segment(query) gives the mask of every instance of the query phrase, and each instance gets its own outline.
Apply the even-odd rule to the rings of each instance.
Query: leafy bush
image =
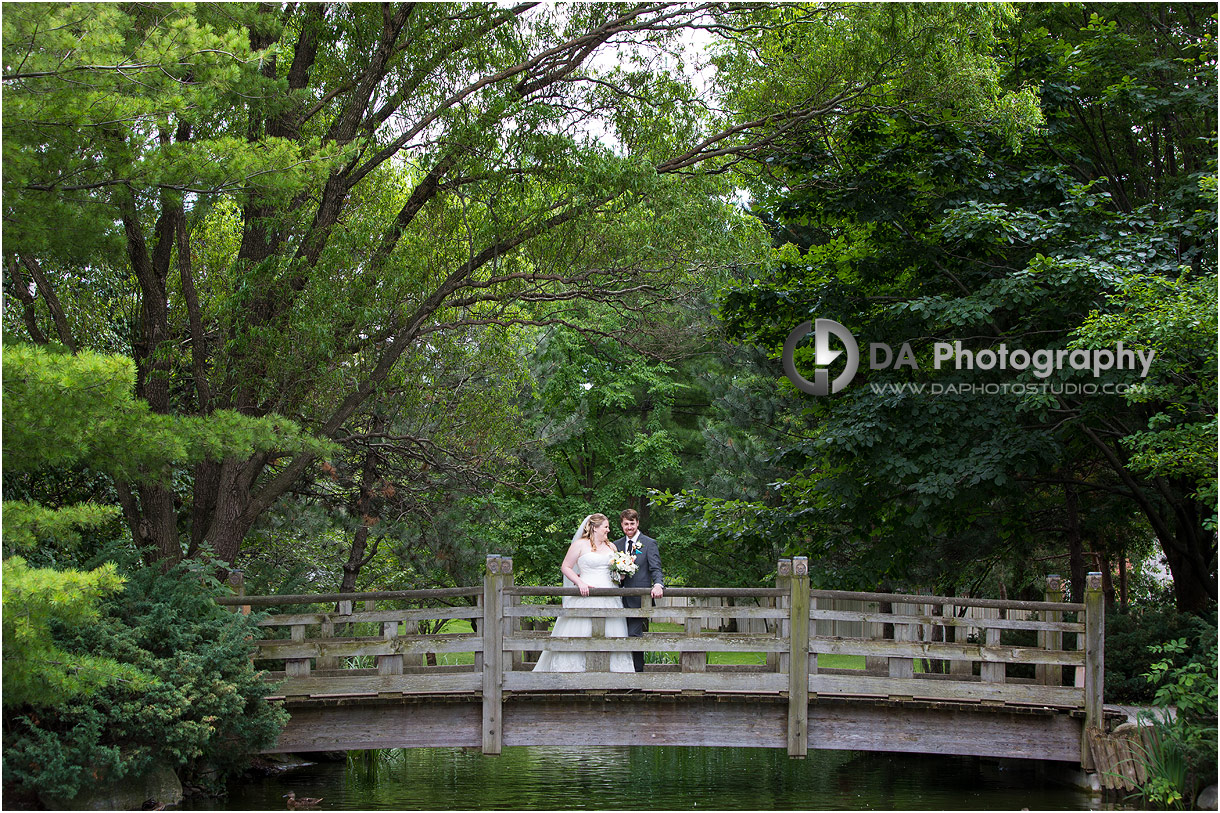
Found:
[[[1129,612],[1113,611],[1107,613],[1105,639],[1105,700],[1110,703],[1147,704],[1153,702],[1154,688],[1145,677],[1158,657],[1151,651],[1151,647],[1185,637],[1190,633],[1193,616],[1179,612],[1171,607],[1132,608]],[[1176,663],[1184,662],[1185,658],[1178,656]]]
[[[93,624],[54,629],[56,644],[66,651],[113,659],[154,678],[153,684],[141,688],[127,681],[115,681],[82,698],[51,708],[24,706],[5,709],[3,767],[5,790],[27,795],[31,791],[69,799],[86,785],[140,775],[157,762],[175,768],[183,780],[213,792],[221,790],[226,777],[245,767],[247,753],[274,742],[287,716],[263,700],[266,685],[249,661],[249,639],[257,633],[251,618],[225,610],[212,601],[224,589],[197,565],[182,564],[166,575],[147,568],[130,574],[125,591],[102,601],[102,616]]]
[[[1149,777],[1139,791],[1151,804],[1166,808],[1181,808],[1190,805],[1199,789],[1217,781],[1217,647],[1214,614],[1211,621],[1192,617],[1189,636],[1150,647],[1152,654],[1158,657],[1145,677],[1148,683],[1155,688],[1153,703],[1159,709],[1175,709],[1174,716],[1159,713],[1152,716],[1155,733],[1151,747],[1145,749],[1144,760]]]

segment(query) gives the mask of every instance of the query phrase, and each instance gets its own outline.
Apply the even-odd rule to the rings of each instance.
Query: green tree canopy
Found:
[[[1199,7],[1114,6],[1026,7],[1008,35],[994,44],[1012,68],[1007,87],[1037,83],[1047,126],[1017,150],[1005,133],[948,115],[928,118],[874,111],[845,119],[834,129],[805,128],[776,153],[776,184],[759,186],[759,208],[778,245],[772,266],[726,289],[721,312],[730,334],[778,351],[793,327],[816,316],[840,321],[859,339],[863,360],[850,391],[815,400],[781,384],[804,426],[782,456],[801,472],[780,487],[781,505],[704,502],[713,527],[730,527],[733,514],[784,534],[825,561],[827,578],[860,584],[912,580],[959,586],[1000,564],[1021,569],[1004,580],[1018,585],[1040,576],[1027,570],[1049,534],[1071,549],[1083,577],[1083,545],[1106,557],[1122,557],[1132,538],[1155,536],[1169,561],[1180,606],[1199,610],[1215,597],[1214,415],[1215,299],[1215,15]],[[933,344],[959,340],[970,351],[1094,348],[1121,339],[1130,349],[1167,351],[1142,379],[1137,371],[1059,371],[1050,376],[935,365]],[[910,344],[913,365],[870,370],[869,343],[887,343],[896,353]],[[1142,385],[1123,394],[1082,395],[1063,385]],[[1028,384],[1013,395],[983,392],[974,385]],[[814,365],[811,346],[797,350],[798,368]]]
[[[136,360],[136,393],[155,414],[202,415],[227,408],[251,417],[280,413],[330,439],[362,432],[354,418],[408,356],[433,354],[447,332],[470,342],[505,326],[564,324],[595,333],[597,325],[569,323],[565,309],[576,300],[647,306],[665,299],[691,272],[736,250],[750,233],[733,213],[726,169],[773,141],[774,124],[830,122],[875,105],[943,105],[935,77],[956,82],[980,114],[1004,109],[984,47],[994,14],[986,6],[879,13],[871,6],[573,5],[418,4],[360,4],[119,6],[22,4],[4,19],[6,288],[23,307],[11,310],[9,326],[37,343],[52,335],[68,346],[122,349]],[[247,533],[272,504],[312,473],[317,455],[306,452],[234,454],[195,466],[175,501],[161,484],[141,483],[119,490],[134,540],[144,550],[176,551],[178,527],[231,563]],[[740,109],[725,114],[708,103],[681,70],[681,36],[696,29],[729,41],[720,73]],[[775,96],[753,82],[770,67],[783,70],[787,93]],[[765,41],[762,67],[737,57]]]

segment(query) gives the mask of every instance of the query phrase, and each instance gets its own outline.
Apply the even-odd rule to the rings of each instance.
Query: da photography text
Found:
[[[933,343],[932,363],[935,370],[951,365],[957,370],[999,370],[1030,371],[1035,378],[1046,379],[1059,370],[1091,371],[1095,378],[1110,370],[1137,370],[1141,378],[1146,377],[1155,358],[1155,350],[1126,348],[1121,340],[1112,348],[1088,349],[1011,349],[1004,342],[995,348],[971,350],[964,347],[961,341]],[[848,385],[858,370],[860,359],[859,345],[848,329],[834,320],[805,321],[790,333],[784,345],[782,359],[785,374],[796,387],[806,393],[818,396],[837,393]],[[919,369],[919,363],[909,342],[903,342],[897,351],[887,343],[870,343],[868,357],[869,369]],[[814,380],[809,382],[796,368],[794,358],[796,346],[811,332],[814,336]],[[830,378],[830,365],[841,355],[845,355],[845,365],[834,378]],[[842,344],[843,350],[831,350],[830,340],[833,336]]]

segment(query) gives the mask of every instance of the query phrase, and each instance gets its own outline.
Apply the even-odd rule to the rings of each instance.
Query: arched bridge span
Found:
[[[1048,577],[1044,601],[811,590],[804,558],[779,561],[775,588],[668,588],[660,606],[650,606],[644,589],[595,589],[599,595],[646,595],[642,609],[566,609],[545,600],[578,594],[574,588],[516,586],[510,557],[489,556],[483,585],[435,590],[224,598],[223,605],[273,608],[275,613],[259,623],[268,634],[255,642],[257,660],[271,664],[269,699],[284,704],[292,718],[272,752],[458,746],[498,755],[504,745],[673,745],[783,748],[798,759],[814,748],[1035,758],[1092,766],[1088,734],[1107,728],[1102,696],[1104,621],[1100,574],[1090,574],[1084,604],[1064,602],[1060,577]],[[649,632],[640,638],[605,638],[605,618],[639,616],[681,622],[678,632]],[[585,652],[586,672],[533,673],[532,661],[543,648]],[[609,673],[609,652],[676,652],[676,662],[648,664],[644,673]],[[593,638],[554,638],[546,631],[550,620],[569,611],[593,618]],[[469,621],[471,632],[438,632],[444,624]],[[865,669],[842,669],[842,654],[864,660]],[[753,653],[754,664],[716,662],[737,659],[721,653]]]

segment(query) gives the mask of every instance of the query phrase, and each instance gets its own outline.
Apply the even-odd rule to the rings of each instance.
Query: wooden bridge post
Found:
[[[807,557],[793,557],[788,625],[790,632],[789,661],[789,704],[787,726],[787,745],[789,757],[805,759],[808,749],[809,657],[809,626],[810,622],[808,564]]]
[[[814,675],[818,674],[818,656],[816,652],[810,651],[807,657],[807,670],[809,675]],[[809,623],[809,632],[812,637],[817,637],[816,621],[811,619]],[[809,602],[809,606],[811,611],[818,609],[818,599],[810,595]]]
[[[707,662],[708,656],[706,652],[683,651],[680,655],[680,671],[685,672],[703,673],[707,671]],[[695,616],[687,616],[684,621],[684,633],[688,636],[696,635],[703,631],[703,619]]]
[[[228,584],[233,591],[235,596],[241,597],[245,595],[244,580],[244,571],[235,569],[229,571],[227,578]],[[249,615],[251,611],[251,605],[240,605],[232,606],[230,612],[240,612],[245,615]]]
[[[599,640],[604,641],[606,637],[605,629],[607,619],[603,617],[591,617],[591,649],[585,655],[585,667],[587,672],[610,672],[610,652],[603,650],[599,651],[592,649],[592,644]]]
[[[500,755],[502,747],[503,630],[502,617],[504,575],[501,568],[501,557],[497,555],[487,555],[484,577],[482,632],[482,752],[486,755]],[[507,570],[511,573],[511,558],[507,564]]]
[[[952,642],[960,644],[968,644],[969,632],[969,627],[965,626],[966,620],[969,616],[969,608],[965,608],[963,612],[959,613],[956,605],[946,605],[942,611],[942,615],[952,617],[955,623],[945,630],[952,629]],[[949,675],[968,678],[973,674],[973,662],[969,660],[960,660],[954,659],[949,662]],[[960,596],[960,589],[955,595]],[[945,640],[949,640],[948,635]]]
[[[1084,697],[1085,723],[1082,731],[1081,750],[1081,765],[1086,771],[1095,769],[1088,741],[1089,729],[1103,730],[1104,647],[1105,608],[1102,586],[1102,574],[1098,572],[1089,572],[1086,577],[1085,606],[1085,627],[1084,644],[1085,656]]]
[[[377,675],[403,675],[404,659],[403,654],[389,654],[376,656]],[[382,623],[382,636],[385,641],[396,641],[399,636],[399,621],[388,621]],[[368,604],[373,602],[366,602],[366,609]]]
[[[512,587],[515,583],[515,577],[512,567],[512,557],[501,557],[500,568],[504,588]],[[509,637],[514,636],[522,630],[524,620],[519,616],[509,616],[505,614],[503,635]],[[525,651],[514,650],[510,654],[505,664],[507,671],[523,671],[525,667]],[[520,605],[522,599],[518,596],[505,596],[505,609],[501,612],[506,612],[507,608]]]
[[[875,655],[865,655],[865,673],[872,675],[888,675],[890,661],[888,657]],[[866,639],[876,641],[885,640],[885,622],[864,622],[863,635]],[[880,602],[864,602],[863,611],[879,614],[885,612],[892,614],[893,610],[892,604],[884,604]],[[891,628],[896,629],[892,623]],[[883,610],[883,606],[889,609]]]
[[[410,656],[400,655],[398,656],[404,666],[409,665],[413,667],[417,667],[426,665],[426,656],[422,654],[415,654]],[[405,620],[401,622],[402,634],[409,636],[415,636],[419,635],[419,622],[415,620]],[[396,633],[399,626],[399,622],[389,622],[395,627]]]
[[[896,657],[890,656],[887,665],[888,676],[892,678],[914,678],[914,659],[909,657]],[[893,641],[898,642],[910,642],[915,640],[916,634],[914,625],[910,623],[902,623],[896,620],[892,623],[893,633]],[[897,608],[891,603],[891,613],[897,615]]]
[[[780,596],[775,599],[777,609],[786,609],[790,607],[790,598],[792,567],[792,559],[780,559],[777,564],[776,587],[790,594]],[[787,653],[768,653],[768,666],[779,673],[787,673],[789,658]],[[777,637],[786,641],[790,633],[790,626],[787,618],[777,619],[776,630]]]
[[[610,653],[606,651],[597,651],[591,650],[585,654],[587,672],[608,672],[610,668]],[[595,641],[604,641],[606,637],[605,632],[606,617],[592,617],[591,622],[591,638]]]
[[[980,667],[980,681],[987,683],[1004,683],[1006,679],[1006,662],[983,661]],[[989,648],[999,648],[1001,641],[1001,629],[987,626],[984,633],[984,647]],[[999,610],[1000,618],[1004,616],[1005,610]]]
[[[310,673],[310,658],[296,659],[286,659],[286,673],[288,677],[308,677]],[[297,643],[305,642],[306,637],[306,625],[302,624],[293,624],[290,629],[290,640]]]
[[[1036,680],[1037,684],[1058,686],[1062,684],[1062,666],[1054,664],[1037,664],[1036,669]],[[1038,635],[1038,647],[1048,651],[1059,651],[1063,649],[1063,632],[1056,630],[1039,630]],[[1046,602],[1062,603],[1063,599],[1063,578],[1057,574],[1051,574],[1046,577],[1046,586],[1044,596]],[[1062,611],[1042,611],[1043,620],[1056,623],[1062,621]]]

